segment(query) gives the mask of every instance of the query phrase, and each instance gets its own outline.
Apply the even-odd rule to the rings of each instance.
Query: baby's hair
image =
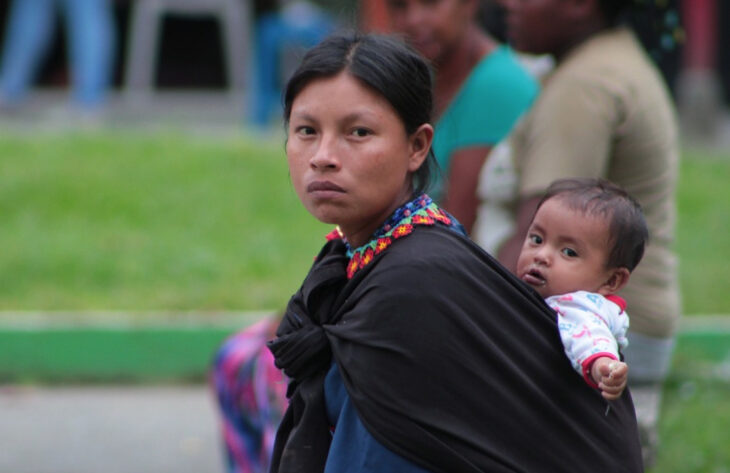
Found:
[[[564,201],[571,208],[585,214],[609,219],[609,242],[612,246],[606,265],[610,268],[624,267],[632,272],[642,259],[649,236],[647,224],[640,206],[636,200],[620,187],[604,179],[585,178],[557,179],[549,187],[539,203],[538,208],[549,199],[558,198]]]

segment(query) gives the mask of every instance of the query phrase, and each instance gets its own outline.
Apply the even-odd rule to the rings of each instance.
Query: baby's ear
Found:
[[[615,294],[628,283],[630,276],[630,271],[624,267],[620,267],[610,270],[608,278],[598,292],[603,295]]]

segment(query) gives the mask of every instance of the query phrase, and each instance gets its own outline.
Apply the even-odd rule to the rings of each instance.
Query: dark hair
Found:
[[[598,4],[601,12],[608,23],[612,25],[618,23],[621,17],[629,8],[634,2],[634,0],[598,0]]]
[[[612,246],[606,266],[610,268],[625,267],[632,272],[642,259],[649,236],[646,222],[640,206],[624,189],[604,179],[580,178],[555,180],[549,187],[539,203],[538,208],[548,200],[556,197],[561,199],[573,209],[589,215],[605,217],[609,219],[609,242]]]
[[[433,103],[431,84],[431,72],[427,63],[418,53],[396,38],[384,35],[351,33],[346,35],[341,33],[329,37],[307,52],[302,61],[288,82],[283,94],[284,108],[284,121],[288,124],[294,99],[311,81],[334,76],[344,71],[386,99],[396,112],[403,123],[406,131],[409,135],[413,133],[423,124],[430,123]],[[426,160],[414,174],[414,193],[420,194],[428,188],[439,167],[430,149]]]
[[[681,56],[681,46],[684,42],[685,33],[681,23],[680,0],[598,0],[598,6],[609,27],[621,24],[629,26],[636,34],[644,48],[651,58],[661,70],[670,86],[672,85],[678,68]]]

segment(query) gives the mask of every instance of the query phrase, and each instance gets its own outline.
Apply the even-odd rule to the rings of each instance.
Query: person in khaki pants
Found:
[[[541,195],[554,179],[574,177],[601,177],[618,184],[638,200],[646,216],[651,238],[644,260],[620,294],[630,306],[632,316],[626,360],[630,367],[629,384],[635,403],[643,444],[645,466],[652,465],[656,449],[656,427],[663,382],[668,372],[680,311],[680,297],[677,279],[677,261],[672,249],[675,221],[675,194],[679,155],[677,121],[671,97],[661,76],[631,29],[622,25],[620,20],[639,6],[632,0],[506,0],[508,33],[517,51],[552,55],[556,60],[556,68],[545,80],[541,94],[530,112],[515,130],[512,142],[517,179],[518,198],[515,206],[516,232],[499,250],[499,259],[513,270],[521,243]]]

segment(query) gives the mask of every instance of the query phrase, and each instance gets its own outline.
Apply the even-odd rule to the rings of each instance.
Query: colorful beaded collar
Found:
[[[355,273],[370,263],[375,256],[383,252],[396,240],[411,234],[415,226],[422,225],[429,226],[439,222],[450,227],[456,225],[456,221],[434,203],[431,198],[424,194],[398,208],[394,213],[374,234],[370,242],[353,250],[345,240],[348,249],[347,254],[351,259],[347,267],[347,273],[348,279],[353,277]],[[328,240],[345,238],[337,227],[327,236]]]

